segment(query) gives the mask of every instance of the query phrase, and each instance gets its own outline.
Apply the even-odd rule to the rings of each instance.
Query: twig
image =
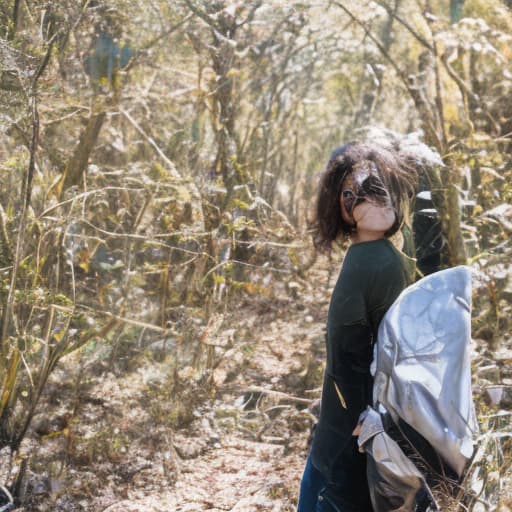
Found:
[[[362,21],[355,16],[345,5],[338,1],[332,3],[339,7],[356,23],[362,28],[368,37],[377,47],[380,52],[391,65],[413,100],[417,108],[421,111],[421,103],[426,101],[420,99],[417,93],[411,86],[406,76],[395,61],[380,42],[371,32]],[[435,143],[438,148],[442,148],[443,146],[436,129],[431,119],[424,118],[423,122],[428,129],[430,134],[435,141]]]
[[[150,244],[168,248],[180,252],[193,255],[211,257],[209,254],[204,251],[195,251],[168,244],[170,243],[160,242],[142,235],[125,233],[117,233],[105,230],[89,222],[84,219],[80,219],[80,222],[105,235],[115,238],[130,240],[138,240]],[[169,233],[167,236],[171,237],[173,233]]]
[[[440,75],[438,62],[439,60],[437,45],[434,37],[433,39],[433,51],[435,66],[434,65],[435,81],[435,88],[436,92],[435,103],[437,107],[438,121],[439,125],[439,129],[441,133],[443,145],[443,153],[447,146],[447,136],[445,123],[444,106],[442,96],[442,88]]]
[[[131,325],[144,328],[155,332],[162,333],[167,333],[169,330],[156,325],[120,316],[107,311],[95,311],[99,314],[107,317],[114,320]],[[75,312],[75,308],[63,306],[52,304],[51,307],[58,311],[67,312],[65,313],[74,314]]]
[[[494,126],[495,130],[499,133],[500,129],[499,125],[490,112],[484,102],[480,100],[479,96],[475,94],[461,77],[457,73],[448,62],[448,56],[444,54],[440,56],[440,60],[448,74],[457,85],[463,95],[465,94],[482,107],[482,110]],[[403,26],[404,26],[415,39],[433,54],[437,53],[435,45],[432,45],[421,36],[410,24],[397,14],[391,10],[389,6],[384,2],[379,2],[380,5]]]
[[[440,59],[445,69],[450,77],[456,84],[459,88],[462,94],[467,96],[473,101],[479,104],[483,111],[487,117],[491,122],[498,135],[501,129],[498,123],[489,110],[485,104],[478,95],[473,92],[470,87],[457,73],[450,64],[448,60],[448,57],[445,53]]]
[[[141,188],[134,188],[120,187],[108,186],[99,189],[89,190],[76,195],[69,199],[60,202],[56,204],[51,206],[38,215],[38,219],[44,217],[58,208],[67,204],[68,203],[74,202],[79,199],[102,192],[107,191],[125,191],[142,192],[147,189]]]
[[[85,110],[90,111],[90,109],[86,107],[79,107],[79,108],[70,113],[55,119],[52,119],[44,123],[44,126],[49,126],[53,124],[59,123],[68,119],[76,115]]]
[[[112,511],[117,505],[122,506],[122,509],[125,510],[126,503],[127,504],[133,504],[133,502],[129,500],[123,500],[115,502],[114,503],[108,506],[104,509],[103,508],[102,512],[107,512]]]
[[[172,33],[183,25],[193,17],[193,14],[189,14],[191,15],[187,16],[182,20],[165,31],[152,39],[143,45],[142,50],[148,50],[156,44],[162,39],[166,37]]]
[[[384,8],[387,12],[392,17],[406,28],[416,40],[426,48],[433,52],[434,49],[432,45],[415,30],[413,29],[411,25],[402,18],[383,1],[378,1],[379,5]]]
[[[302,243],[283,243],[273,242],[265,240],[257,240],[249,241],[237,240],[237,245],[246,245],[252,248],[252,246],[265,246],[285,248],[292,249],[304,249],[308,247],[308,244],[304,242]]]
[[[176,168],[174,163],[168,158],[152,137],[148,135],[129,113],[123,109],[119,110],[139,133],[154,149],[157,153],[167,165],[172,176],[176,179],[182,179]]]
[[[9,289],[3,313],[2,322],[2,329],[0,335],[0,357],[4,358],[5,354],[5,342],[8,335],[12,318],[11,318],[14,305],[16,285],[19,267],[23,258],[23,245],[24,243],[28,212],[31,200],[33,175],[35,170],[36,153],[39,139],[39,118],[37,104],[37,82],[32,83],[32,100],[31,104],[32,118],[32,137],[30,147],[30,157],[28,167],[23,177],[21,194],[22,204],[14,259]]]
[[[245,497],[241,499],[233,506],[233,507],[229,509],[229,512],[235,512],[240,511],[247,510],[247,504],[243,502],[245,502]],[[265,487],[264,485],[259,485],[259,484],[250,488],[245,490],[245,496],[250,495],[248,496],[253,496]]]
[[[52,37],[48,43],[48,47],[44,57],[37,69],[32,80],[32,87],[35,88],[35,86],[40,77],[41,77],[50,61],[54,44],[57,36],[60,32],[56,32]]]
[[[185,2],[189,9],[198,17],[202,20],[209,26],[217,30],[221,29],[219,25],[209,16],[204,12],[199,9],[189,0],[185,0]]]
[[[275,397],[281,399],[291,401],[297,403],[306,405],[310,405],[313,401],[312,399],[308,399],[294,396],[286,393],[258,386],[251,386],[244,389],[245,392],[250,393],[260,393]]]
[[[262,265],[251,264],[243,261],[233,259],[229,259],[219,263],[213,267],[203,276],[203,282],[207,277],[218,269],[226,265],[237,264],[247,267],[251,268],[262,269],[274,272],[287,274],[291,274],[291,271],[287,269],[281,269],[273,267]]]

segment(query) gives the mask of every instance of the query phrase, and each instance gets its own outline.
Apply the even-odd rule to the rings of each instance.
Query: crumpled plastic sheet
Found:
[[[403,291],[385,315],[380,325],[372,369],[374,376],[373,400],[375,410],[370,409],[363,423],[359,443],[369,455],[369,483],[375,512],[404,512],[416,510],[417,504],[431,494],[420,471],[403,453],[397,443],[385,433],[378,410],[387,410],[396,424],[400,417],[425,438],[449,466],[461,477],[474,450],[474,442],[478,429],[471,391],[470,355],[471,270],[465,266],[459,266],[429,275]]]
[[[385,431],[379,413],[370,408],[363,423],[358,440],[359,447],[363,446],[368,456],[368,477],[370,493],[373,506],[375,512],[407,512],[419,510],[437,510],[437,506],[424,477],[412,461],[404,454],[399,446]]]

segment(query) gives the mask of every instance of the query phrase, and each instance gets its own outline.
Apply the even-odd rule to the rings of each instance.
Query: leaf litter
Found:
[[[193,367],[174,368],[164,350],[146,352],[110,360],[101,349],[93,355],[74,354],[65,359],[51,377],[42,406],[19,453],[12,457],[6,450],[0,451],[2,481],[10,481],[24,458],[29,460],[22,490],[26,503],[21,511],[174,511],[178,512],[263,511],[287,512],[296,510],[298,488],[307,453],[307,444],[314,418],[312,412],[319,396],[323,368],[324,328],[331,286],[336,275],[333,262],[319,261],[297,287],[283,287],[277,297],[244,300],[234,312],[224,311],[221,324],[217,316],[207,341],[200,349],[214,355],[211,370],[198,373]],[[466,510],[510,510],[512,481],[510,410],[489,399],[487,389],[512,376],[505,366],[512,342],[501,343],[495,359],[483,340],[475,340],[475,397],[482,427],[481,448],[466,481],[476,499]],[[168,354],[177,349],[173,342],[168,348]],[[87,365],[86,377],[80,377]]]

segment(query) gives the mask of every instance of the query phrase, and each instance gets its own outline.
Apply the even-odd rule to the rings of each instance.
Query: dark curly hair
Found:
[[[335,149],[330,156],[325,170],[321,176],[317,195],[315,215],[310,223],[315,247],[320,250],[330,250],[333,243],[342,235],[346,238],[356,229],[343,221],[340,203],[340,197],[342,184],[345,178],[352,172],[354,165],[365,160],[374,163],[384,186],[389,193],[392,206],[395,211],[395,223],[384,235],[391,236],[401,228],[408,207],[408,203],[414,194],[416,181],[416,171],[404,162],[396,152],[368,142],[350,142]]]

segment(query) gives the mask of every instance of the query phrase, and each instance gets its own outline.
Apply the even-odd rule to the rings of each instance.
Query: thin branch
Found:
[[[32,80],[32,87],[34,88],[37,82],[44,72],[46,68],[50,61],[53,48],[56,38],[59,33],[60,32],[56,32],[49,41],[48,45],[47,50],[43,59],[37,69]]]
[[[248,23],[252,22],[254,19],[256,11],[260,8],[264,1],[260,0],[256,0],[258,1],[254,2],[250,11],[246,18],[239,23],[236,24],[237,29]]]
[[[219,31],[221,28],[213,19],[204,12],[199,9],[189,0],[185,0],[185,3],[194,14],[201,19],[209,26]]]
[[[391,64],[398,76],[402,81],[408,90],[409,89],[407,78],[395,61],[391,57],[382,44],[370,31],[367,27],[365,23],[360,20],[346,7],[340,2],[336,1],[332,2],[339,7],[355,22],[364,30],[365,34],[377,47],[382,54],[386,59]]]
[[[499,133],[500,129],[499,125],[490,112],[484,103],[470,88],[449,64],[447,55],[443,54],[440,58],[440,60],[450,77],[457,85],[463,94],[467,94],[471,99],[479,104],[486,115],[493,125],[497,133]],[[403,25],[416,40],[432,53],[437,56],[435,45],[432,45],[424,38],[406,21],[400,16],[393,12],[389,6],[384,2],[378,2],[382,7],[402,25]]]
[[[156,45],[159,41],[168,36],[182,26],[191,19],[193,18],[193,14],[187,16],[182,20],[165,31],[152,39],[143,45],[142,49],[147,50],[151,48]]]
[[[260,393],[275,397],[279,399],[291,401],[299,404],[310,405],[314,400],[294,396],[283,392],[277,391],[263,387],[259,386],[251,386],[242,390],[246,393]]]
[[[120,111],[132,125],[143,138],[148,142],[167,165],[170,172],[175,179],[182,179],[176,168],[174,163],[170,160],[164,152],[150,135],[148,135],[129,113],[125,109],[120,109]]]
[[[443,54],[440,59],[449,76],[456,84],[459,88],[461,90],[462,94],[466,94],[469,98],[479,104],[485,114],[493,125],[498,135],[501,129],[498,123],[494,118],[483,101],[481,100],[479,96],[472,91],[467,83],[460,77],[449,63],[447,54]]]
[[[161,333],[165,333],[169,332],[169,330],[156,325],[141,321],[117,315],[107,311],[100,311],[92,310],[98,314],[106,317],[117,322],[121,322],[126,324],[144,328],[156,332]],[[64,306],[53,304],[52,303],[50,307],[58,311],[64,312],[72,315],[76,313],[76,309],[80,308],[81,306],[73,307]]]
[[[142,235],[118,233],[104,230],[84,219],[78,221],[90,227],[100,233],[109,237],[127,240],[137,240],[145,243],[149,245],[154,245],[170,249],[187,254],[191,254],[191,255],[211,257],[208,253],[204,252],[195,251],[168,244],[170,243],[160,242]],[[172,233],[171,233],[166,236],[172,236]]]
[[[55,210],[62,206],[75,201],[75,200],[87,197],[96,194],[107,191],[118,191],[139,192],[143,192],[147,189],[143,188],[136,188],[120,187],[109,186],[98,189],[95,189],[86,191],[74,196],[71,198],[60,202],[56,204],[51,206],[38,215],[39,219],[43,218],[47,216]]]
[[[23,178],[21,194],[22,204],[14,259],[9,289],[5,305],[3,312],[0,342],[0,357],[3,359],[5,355],[6,342],[11,324],[13,307],[14,307],[16,285],[19,267],[23,258],[23,247],[25,236],[27,217],[31,200],[32,188],[32,184],[35,168],[36,154],[39,138],[39,116],[37,106],[37,94],[36,87],[37,83],[33,83],[32,100],[31,104],[32,118],[32,136],[30,148],[30,157],[28,167]]]
[[[84,111],[85,110],[90,110],[89,108],[85,107],[78,107],[77,109],[70,113],[55,119],[47,120],[49,121],[44,122],[44,127],[48,126],[62,122]]]
[[[443,150],[441,153],[442,155],[446,151],[447,145],[447,137],[445,123],[444,109],[444,105],[442,97],[442,88],[440,75],[438,61],[439,61],[438,56],[437,44],[434,39],[433,51],[435,62],[434,70],[435,72],[435,84],[436,96],[435,101],[439,118],[439,126],[441,133],[443,144]]]
[[[434,51],[433,46],[424,38],[406,21],[400,16],[394,10],[384,2],[378,2],[380,6],[384,8],[388,13],[392,17],[406,28],[416,40],[426,48],[432,52]]]
[[[251,268],[259,269],[263,269],[269,271],[285,274],[292,274],[291,270],[285,269],[281,269],[273,267],[262,265],[251,264],[243,261],[233,259],[229,259],[219,263],[209,270],[203,277],[204,282],[208,276],[224,266],[229,265],[236,264]]]
[[[399,67],[395,60],[391,57],[382,44],[371,32],[366,26],[366,24],[360,20],[344,5],[340,1],[335,1],[332,3],[340,8],[356,23],[361,27],[369,38],[377,47],[381,53],[391,65],[409,93],[420,113],[421,113],[421,107],[425,104],[425,100],[422,100],[417,93],[410,85],[408,79]],[[431,119],[423,119],[423,121],[438,148],[442,148],[443,146],[436,129]]]

